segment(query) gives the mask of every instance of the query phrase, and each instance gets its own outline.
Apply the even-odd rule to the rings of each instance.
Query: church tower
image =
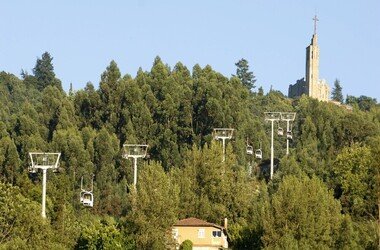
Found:
[[[318,19],[316,15],[313,19],[314,21],[314,32],[311,41],[310,45],[306,49],[306,63],[305,78],[298,80],[296,84],[289,86],[289,90],[288,97],[293,98],[299,97],[304,94],[313,98],[323,101],[328,101],[330,94],[330,89],[328,85],[325,80],[319,80],[319,49],[317,35],[317,23]]]
[[[318,20],[316,16],[313,18],[314,22],[314,33],[311,40],[311,44],[306,48],[306,70],[305,74],[307,90],[309,96],[314,98],[318,98],[319,95],[317,89],[318,91],[319,73],[319,48],[317,42],[317,37],[316,28],[317,22]]]

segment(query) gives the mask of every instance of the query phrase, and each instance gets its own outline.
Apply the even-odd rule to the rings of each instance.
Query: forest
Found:
[[[272,89],[265,94],[261,87],[255,86],[255,77],[245,64],[237,64],[237,75],[225,76],[208,66],[195,65],[191,70],[179,62],[172,68],[156,56],[149,72],[139,69],[135,77],[121,73],[115,61],[111,61],[100,77],[98,89],[89,81],[84,89],[64,91],[61,82],[55,75],[52,56],[46,52],[36,62],[31,74],[23,70],[20,77],[0,71],[0,249],[175,249],[170,229],[178,220],[193,217],[221,225],[223,219],[228,217],[228,240],[231,249],[379,249],[380,165],[380,106],[375,99],[365,96],[347,96],[345,101],[352,109],[329,102],[321,102],[305,96],[298,99],[289,99],[279,91]],[[269,175],[271,137],[271,124],[265,121],[264,112],[297,112],[292,127],[293,138],[290,142],[290,153],[286,156],[286,137],[274,135],[274,174],[272,180]],[[29,172],[30,161],[29,152],[60,152],[59,172],[47,171],[46,218],[41,218],[42,174]],[[133,161],[122,157],[125,144],[148,144],[148,157],[138,160],[137,186],[133,186]],[[222,161],[223,150],[221,141],[213,140],[213,128],[234,128],[234,137],[226,142],[225,161]],[[94,207],[85,207],[80,203],[81,179],[87,187],[93,181]],[[247,153],[247,145],[262,149],[262,160]],[[287,126],[275,123],[275,128]]]

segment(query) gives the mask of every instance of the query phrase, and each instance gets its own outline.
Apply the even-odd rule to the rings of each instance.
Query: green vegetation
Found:
[[[228,233],[231,249],[377,249],[379,240],[377,233],[380,198],[380,107],[376,100],[365,96],[358,97],[348,96],[346,103],[353,105],[353,110],[305,97],[295,100],[286,98],[281,92],[273,90],[266,94],[261,87],[256,94],[252,90],[256,81],[244,58],[237,63],[237,76],[226,77],[207,66],[203,68],[196,64],[191,71],[179,62],[172,69],[157,56],[150,71],[138,70],[136,77],[122,74],[113,60],[101,75],[99,89],[89,82],[84,89],[64,93],[60,80],[55,77],[51,56],[45,52],[37,62],[32,75],[23,72],[22,78],[0,71],[0,249],[173,249],[174,245],[170,228],[179,218],[196,217],[219,225],[224,217],[229,219]],[[276,137],[274,142],[276,162],[274,178],[269,180],[270,125],[265,123],[263,113],[269,111],[298,112],[294,123],[290,154],[286,156],[286,141],[284,137]],[[60,173],[48,171],[46,219],[40,217],[42,174],[29,174],[28,169],[28,153],[32,151],[61,152]],[[145,143],[149,145],[149,159],[138,161],[138,180],[136,190],[133,185],[132,161],[122,158],[123,143]],[[83,207],[79,202],[80,182],[82,175],[86,181],[94,176],[94,208]],[[211,137],[211,133],[215,127],[227,127],[236,129],[234,139],[227,141],[226,160],[222,162],[222,145]],[[246,153],[247,140],[255,149],[262,143],[263,159],[259,160]],[[183,250],[190,246],[184,243]]]
[[[255,76],[254,76],[252,71],[249,71],[249,66],[248,61],[243,58],[236,63],[235,64],[236,67],[237,65],[236,76],[242,81],[240,82],[250,90],[256,87],[254,84],[256,81]]]
[[[332,100],[337,101],[341,103],[343,103],[343,100],[342,87],[340,83],[340,80],[336,79],[334,82],[334,87],[332,91]]]
[[[183,242],[180,247],[181,250],[192,250],[193,244],[190,240],[187,240],[183,241]]]

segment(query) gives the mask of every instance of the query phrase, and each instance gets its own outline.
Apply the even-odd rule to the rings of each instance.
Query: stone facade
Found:
[[[306,67],[305,78],[299,79],[294,85],[289,85],[288,96],[291,98],[296,98],[301,96],[304,94],[313,98],[315,98],[321,101],[328,101],[330,94],[330,88],[327,82],[324,80],[319,79],[319,47],[317,43],[317,35],[315,31],[311,40],[311,44],[306,48]]]

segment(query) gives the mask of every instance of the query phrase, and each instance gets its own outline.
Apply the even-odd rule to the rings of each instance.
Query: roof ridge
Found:
[[[195,217],[188,217],[190,218],[185,218],[181,220],[180,220],[173,226],[210,226],[220,228],[222,229],[223,227],[219,225],[212,223],[206,221]]]

